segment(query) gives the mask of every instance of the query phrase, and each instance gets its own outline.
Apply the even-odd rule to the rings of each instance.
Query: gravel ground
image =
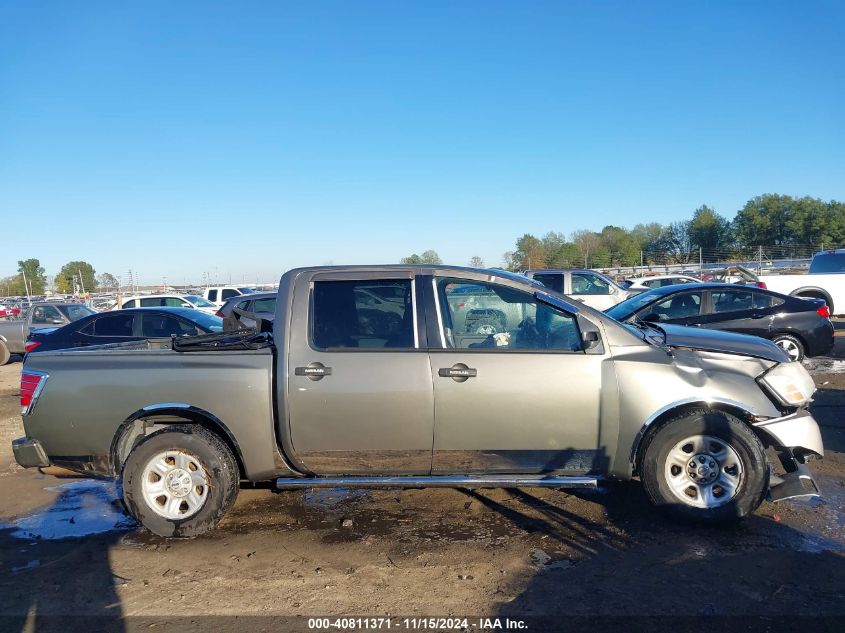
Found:
[[[112,483],[49,475],[14,467],[5,437],[0,452],[0,625],[11,630],[92,629],[92,620],[60,618],[35,622],[33,616],[129,616],[125,622],[104,624],[104,631],[126,628],[210,628],[203,616],[268,615],[444,616],[454,614],[524,619],[540,628],[550,621],[532,621],[531,616],[566,617],[571,629],[578,616],[820,616],[845,617],[845,427],[845,359],[845,337],[830,358],[808,363],[820,388],[813,409],[822,426],[828,455],[812,465],[825,496],[812,502],[766,503],[738,528],[709,529],[668,522],[648,504],[638,483],[618,484],[590,494],[531,489],[464,491],[451,490],[275,492],[243,489],[235,508],[212,534],[193,540],[163,540],[138,529],[123,515]],[[0,368],[0,432],[16,423],[19,362]],[[213,620],[213,628],[308,630],[303,620],[278,629],[279,621],[231,619]],[[624,620],[627,630],[638,620]]]

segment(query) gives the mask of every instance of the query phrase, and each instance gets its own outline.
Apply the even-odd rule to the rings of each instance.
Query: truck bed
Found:
[[[27,358],[26,369],[48,373],[49,377],[35,409],[25,420],[27,434],[48,437],[44,447],[58,465],[63,461],[87,464],[86,468],[96,474],[115,475],[113,454],[104,454],[103,447],[111,445],[116,433],[124,426],[141,417],[157,416],[163,423],[172,418],[198,416],[214,419],[233,441],[238,438],[235,449],[249,479],[272,477],[285,467],[275,439],[273,379],[274,352],[270,338],[264,334],[252,350],[244,347],[245,334],[234,338],[217,334],[188,338],[200,340],[179,342],[176,346],[186,351],[174,351],[170,340],[154,340],[33,354]],[[41,424],[63,420],[62,432],[42,433]]]

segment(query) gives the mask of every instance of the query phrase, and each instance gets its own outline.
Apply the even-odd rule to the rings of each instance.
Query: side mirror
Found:
[[[599,337],[598,332],[594,330],[583,332],[582,339],[584,343],[584,349],[590,349],[596,346],[599,341]]]
[[[651,312],[640,318],[642,321],[649,322],[659,322],[664,319],[657,312]]]
[[[63,324],[63,321],[60,319],[52,319],[50,322],[57,325]]]
[[[184,302],[181,305],[181,307],[186,308],[191,308],[193,307],[190,303]]]

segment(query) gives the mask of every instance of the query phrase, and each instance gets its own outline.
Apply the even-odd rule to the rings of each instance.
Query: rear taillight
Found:
[[[767,289],[767,287],[766,283],[761,281],[757,281],[754,285],[759,288],[763,289]]]
[[[225,316],[222,312],[222,310],[219,310],[215,312],[215,316],[222,317],[220,318],[225,318]]]
[[[20,389],[20,402],[22,415],[26,415],[31,412],[36,403],[41,392],[48,377],[47,373],[23,370],[21,374]]]
[[[42,343],[38,341],[30,341],[32,342],[28,342],[25,346],[25,353],[28,353],[32,351],[41,345]]]
[[[817,309],[817,312],[821,317],[830,319],[830,312],[828,307],[827,304],[823,304],[822,306]]]

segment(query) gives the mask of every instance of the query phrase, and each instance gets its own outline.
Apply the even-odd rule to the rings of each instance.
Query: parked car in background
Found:
[[[222,332],[224,323],[220,317],[189,308],[140,308],[92,314],[60,328],[34,330],[28,337],[25,348],[26,353],[40,352],[156,338],[169,338],[173,335],[177,336],[189,336]]]
[[[67,303],[39,302],[33,304],[26,312],[24,318],[0,322],[0,365],[4,365],[9,361],[11,354],[23,354],[25,350],[25,341],[32,330],[40,328],[51,328],[68,324],[92,314],[97,314],[92,310],[81,303]]]
[[[234,296],[226,301],[215,314],[223,319],[224,329],[228,331],[244,328],[257,327],[257,322],[252,316],[256,315],[267,321],[273,321],[275,314],[277,292],[263,292]]]
[[[767,338],[779,346],[794,360],[800,360],[807,356],[817,356],[827,353],[834,345],[834,328],[829,318],[830,314],[824,301],[819,299],[805,299],[787,296],[753,286],[704,282],[692,284],[676,285],[650,290],[629,299],[605,311],[607,315],[621,322],[645,321],[725,330]]]
[[[165,348],[150,341],[28,355],[21,374],[21,403],[26,436],[12,442],[16,461],[23,467],[59,465],[93,476],[119,479],[127,511],[150,531],[165,537],[192,537],[212,528],[235,502],[241,481],[270,482],[277,488],[350,487],[512,487],[595,488],[601,480],[640,478],[647,496],[656,505],[690,521],[732,522],[752,514],[768,494],[773,501],[819,493],[806,462],[825,453],[819,429],[807,406],[816,388],[807,370],[769,341],[739,334],[667,325],[626,325],[516,274],[495,270],[412,265],[325,267],[290,270],[280,280],[273,335],[250,330],[176,339]],[[486,308],[506,314],[505,330],[495,335],[457,328],[453,296],[486,296]],[[361,305],[357,289],[403,297],[403,313]],[[766,447],[779,455],[778,464],[770,465]]]
[[[808,274],[792,274],[776,275],[770,274],[760,275],[759,279],[770,289],[783,294],[791,296],[822,299],[826,302],[831,314],[845,314],[845,266],[845,248],[816,253],[810,263]]]
[[[635,293],[623,288],[609,277],[595,271],[586,269],[539,269],[524,271],[524,275],[541,283],[545,286],[555,291],[568,296],[598,310],[604,310],[624,300]]]
[[[218,286],[205,288],[203,292],[203,298],[219,307],[223,305],[229,299],[239,296],[253,294],[255,290],[246,286],[230,286]]]
[[[669,274],[665,275],[644,276],[627,278],[623,284],[619,284],[629,291],[636,290],[645,290],[680,284],[693,283],[699,283],[701,280],[691,276],[678,274]]]
[[[8,306],[0,306],[0,318],[7,318],[16,317],[20,315],[21,309],[20,307],[13,305]]]
[[[211,314],[215,314],[218,308],[212,303],[197,295],[156,294],[143,296],[129,297],[124,298],[114,309],[122,309],[144,307],[179,307],[196,309]]]

